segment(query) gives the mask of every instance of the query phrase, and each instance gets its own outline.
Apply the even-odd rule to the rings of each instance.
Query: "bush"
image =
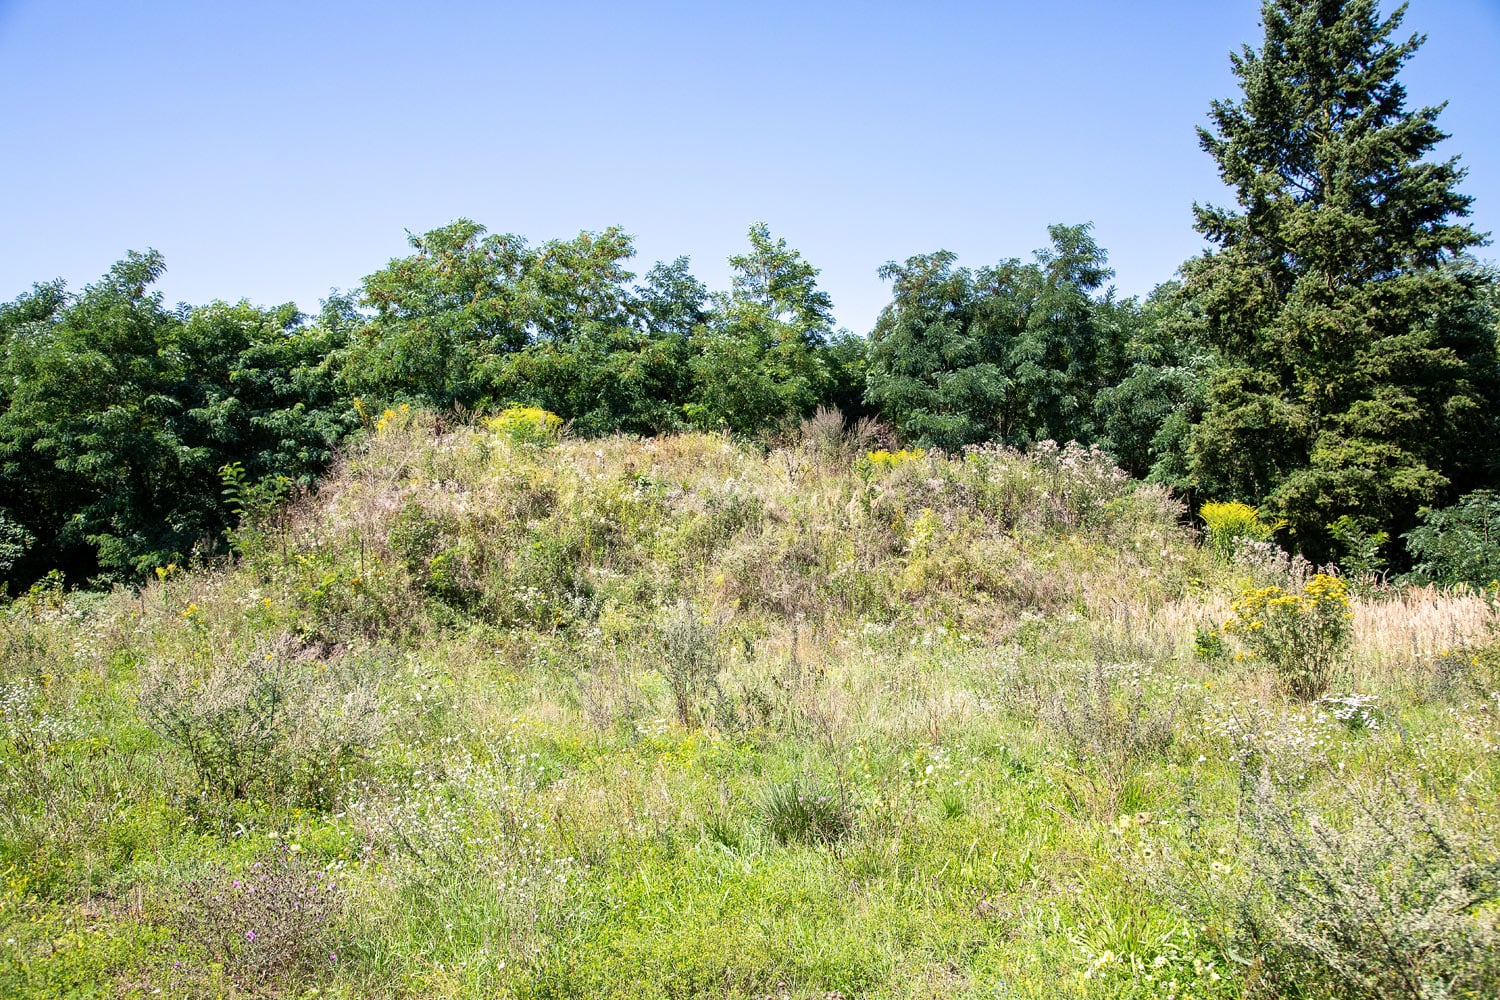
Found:
[[[1305,584],[1300,595],[1276,586],[1244,589],[1231,606],[1232,614],[1223,631],[1234,636],[1256,656],[1271,663],[1288,694],[1303,701],[1318,698],[1329,688],[1338,659],[1351,641],[1352,617],[1347,584],[1335,577],[1320,572]]]
[[[1407,792],[1396,807],[1355,800],[1355,821],[1343,830],[1315,817],[1299,815],[1263,784],[1251,810],[1246,856],[1258,891],[1252,890],[1240,907],[1234,933],[1238,946],[1256,956],[1267,995],[1328,997],[1367,1000],[1495,997],[1500,994],[1500,868],[1493,841],[1477,839],[1454,827]]]
[[[1260,519],[1257,509],[1247,504],[1236,502],[1209,502],[1202,505],[1198,514],[1205,524],[1209,547],[1220,561],[1228,562],[1233,559],[1242,539],[1263,542],[1269,541],[1276,530],[1282,527],[1281,523],[1268,524]]]
[[[656,631],[661,663],[658,669],[667,681],[672,694],[677,719],[684,727],[699,724],[711,708],[710,698],[722,698],[718,677],[724,665],[722,626],[719,621],[705,619],[684,603],[666,611]]]
[[[1138,672],[1127,678],[1120,678],[1117,671],[1096,663],[1092,672],[1066,695],[1057,697],[1048,715],[1074,765],[1074,774],[1082,778],[1093,793],[1094,804],[1105,813],[1112,815],[1121,803],[1127,780],[1143,761],[1161,757],[1172,747],[1178,699],[1165,703],[1148,691],[1147,679]],[[1076,799],[1077,795],[1070,785],[1069,792]]]
[[[510,407],[486,421],[486,426],[500,437],[514,444],[541,446],[553,445],[561,436],[563,421],[560,416],[538,407]]]
[[[1454,506],[1437,510],[1424,508],[1418,513],[1423,525],[1403,536],[1416,563],[1412,575],[1419,579],[1447,585],[1464,584],[1478,588],[1494,587],[1500,580],[1500,492],[1480,490],[1466,495]]]
[[[151,729],[186,751],[202,791],[228,799],[283,796],[308,805],[328,808],[337,789],[333,784],[340,770],[357,762],[383,736],[384,722],[375,693],[347,672],[316,662],[311,653],[285,638],[268,652],[257,652],[240,664],[216,664],[203,671],[194,665],[158,665],[148,671],[139,694],[140,710]]]
[[[179,925],[184,942],[222,968],[224,975],[240,988],[256,991],[271,989],[274,995],[294,995],[295,988],[327,977],[340,962],[337,924],[344,907],[343,894],[330,873],[312,868],[297,851],[284,845],[280,850],[251,864],[248,870],[237,875],[216,865],[185,886]],[[187,974],[203,971],[189,968]]]

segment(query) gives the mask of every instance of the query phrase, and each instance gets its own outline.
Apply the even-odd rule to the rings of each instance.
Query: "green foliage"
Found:
[[[354,336],[339,364],[349,394],[384,400],[408,399],[445,410],[457,403],[473,407],[481,395],[476,367],[484,360],[520,350],[528,341],[527,325],[530,318],[522,285],[529,266],[526,242],[515,235],[485,235],[485,228],[465,218],[425,234],[407,236],[415,254],[394,261],[364,280],[361,301],[376,312]]]
[[[1328,526],[1329,535],[1346,550],[1340,562],[1340,567],[1345,576],[1358,582],[1374,581],[1383,571],[1387,561],[1379,554],[1390,538],[1386,531],[1370,531],[1357,519],[1349,515],[1344,515]]]
[[[1329,553],[1328,525],[1352,510],[1373,530],[1397,532],[1412,525],[1417,507],[1490,481],[1496,470],[1497,365],[1491,293],[1494,277],[1464,255],[1481,237],[1454,219],[1467,215],[1470,199],[1455,190],[1463,174],[1456,162],[1429,156],[1442,139],[1436,106],[1408,111],[1398,73],[1422,40],[1395,41],[1405,8],[1382,18],[1373,0],[1310,4],[1272,0],[1263,5],[1264,42],[1231,58],[1244,93],[1240,101],[1216,101],[1200,140],[1238,196],[1238,210],[1197,207],[1197,228],[1219,247],[1186,265],[1184,291],[1202,313],[1204,338],[1222,354],[1190,443],[1190,475],[1206,493],[1254,498],[1288,520],[1295,540],[1315,559]]]
[[[1095,291],[1112,275],[1104,252],[1092,239],[1089,226],[1050,226],[1052,248],[1037,252],[1031,265],[1013,259],[975,273],[952,267],[957,257],[947,250],[884,265],[880,275],[893,282],[893,302],[883,310],[871,335],[867,365],[866,401],[880,409],[904,437],[922,445],[950,449],[992,438],[1020,447],[1041,440],[1090,442],[1097,434],[1093,419],[1095,394],[1120,368],[1126,311]]]
[[[1446,585],[1463,584],[1478,588],[1494,587],[1500,576],[1500,494],[1490,490],[1478,490],[1463,497],[1453,506],[1441,509],[1422,508],[1418,515],[1421,525],[1404,536],[1407,546],[1416,562],[1412,572],[1414,577]]]
[[[1223,631],[1237,638],[1254,656],[1272,664],[1285,690],[1294,698],[1310,701],[1323,695],[1333,680],[1339,661],[1349,646],[1353,627],[1348,587],[1341,579],[1317,573],[1304,585],[1300,594],[1290,593],[1278,586],[1243,589],[1231,606],[1232,614]]]
[[[168,311],[150,287],[165,269],[159,253],[129,254],[100,282],[71,297],[53,284],[5,308],[8,348],[0,365],[9,390],[0,413],[0,505],[32,540],[14,566],[20,583],[58,567],[74,578],[129,581],[170,562],[184,562],[194,549],[211,551],[234,516],[217,490],[217,469],[238,461],[246,491],[279,477],[306,485],[330,460],[333,445],[352,425],[352,415],[336,398],[326,359],[341,335],[323,326],[308,326],[290,305],[267,311],[244,303]]]
[[[712,429],[725,428],[745,434],[776,427],[811,413],[837,385],[824,356],[831,332],[831,298],[815,286],[818,270],[787,246],[785,238],[773,239],[765,223],[757,223],[749,229],[750,252],[729,258],[733,272],[731,292],[717,297],[709,325],[693,340],[691,365],[695,383],[685,411],[695,426]]]
[[[5,510],[0,509],[0,582],[6,580],[14,567],[35,542],[35,538],[23,525],[9,517]]]
[[[1116,304],[1114,313],[1126,334],[1120,379],[1102,387],[1094,400],[1101,445],[1130,475],[1179,488],[1192,487],[1187,465],[1187,447],[1192,425],[1201,418],[1209,374],[1214,362],[1213,350],[1203,343],[1191,305],[1177,282],[1168,282],[1155,289],[1142,306],[1131,300]]]

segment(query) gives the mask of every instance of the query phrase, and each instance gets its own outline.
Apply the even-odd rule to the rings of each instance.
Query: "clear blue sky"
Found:
[[[1047,223],[1093,221],[1124,294],[1144,294],[1203,245],[1191,228],[1191,202],[1229,200],[1194,136],[1212,98],[1236,96],[1227,52],[1259,37],[1257,0],[862,3],[482,3],[91,2],[0,0],[0,300],[54,276],[81,287],[130,249],[158,248],[167,258],[167,300],[295,301],[311,311],[331,287],[349,287],[405,249],[404,230],[425,231],[462,216],[539,241],[618,224],[637,236],[637,271],[684,253],[711,288],[727,284],[726,256],[743,248],[748,224],[763,219],[819,268],[841,324],[866,333],[887,295],[874,271],[884,261],[946,247],[971,266],[1025,254],[1045,243]],[[1500,231],[1500,0],[1413,0],[1406,27],[1430,36],[1404,75],[1413,105],[1447,100],[1445,154],[1462,154],[1478,229]]]

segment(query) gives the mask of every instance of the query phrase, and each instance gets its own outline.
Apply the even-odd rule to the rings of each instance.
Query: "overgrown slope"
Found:
[[[1493,610],[1481,597],[1418,591],[1356,594],[1329,702],[1288,701],[1271,666],[1220,630],[1246,587],[1297,592],[1310,571],[1249,548],[1229,562],[1200,547],[1169,494],[1130,482],[1097,453],[1044,446],[1027,456],[991,447],[948,457],[888,451],[825,420],[769,454],[706,435],[558,442],[541,418],[444,429],[423,415],[389,411],[322,489],[239,530],[235,565],[188,572],[166,567],[144,592],[94,596],[39,590],[5,609],[0,637],[0,992],[6,995],[401,996],[1247,996],[1294,981],[1337,995],[1482,996],[1495,988],[1496,853],[1489,831],[1500,786]]]

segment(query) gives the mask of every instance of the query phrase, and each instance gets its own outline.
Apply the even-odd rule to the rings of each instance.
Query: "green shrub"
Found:
[[[1301,594],[1290,593],[1279,586],[1244,589],[1231,606],[1232,614],[1223,631],[1234,636],[1256,656],[1271,663],[1289,695],[1306,700],[1316,699],[1327,690],[1338,662],[1349,643],[1353,629],[1348,587],[1341,579],[1319,573],[1305,584]]]
[[[1348,515],[1344,515],[1328,526],[1329,534],[1345,548],[1345,554],[1340,561],[1340,567],[1346,576],[1358,583],[1365,583],[1379,579],[1386,567],[1386,561],[1380,554],[1380,550],[1389,540],[1388,532],[1377,530],[1371,531],[1360,520]]]
[[[186,752],[202,791],[231,800],[259,796],[282,798],[326,809],[337,792],[337,772],[357,762],[382,736],[386,725],[375,692],[348,671],[320,662],[287,639],[267,651],[254,653],[241,663],[155,665],[147,670],[138,698],[142,715],[153,730]]]
[[[1465,496],[1453,506],[1437,510],[1424,508],[1418,513],[1423,525],[1403,535],[1408,549],[1417,562],[1412,573],[1417,579],[1446,585],[1465,584],[1478,588],[1495,587],[1500,580],[1500,492],[1479,490]]]

